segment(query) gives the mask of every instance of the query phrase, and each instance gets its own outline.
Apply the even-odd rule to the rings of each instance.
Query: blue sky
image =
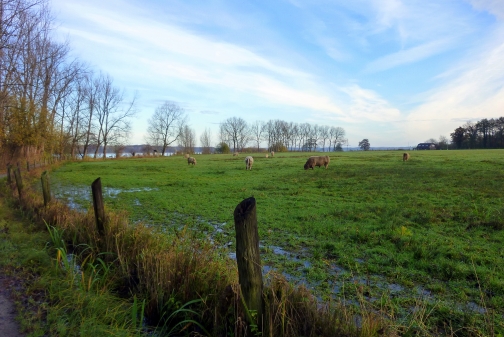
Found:
[[[361,139],[368,138],[372,146],[412,146],[431,138],[447,137],[457,127],[468,121],[504,116],[504,0],[352,0],[309,0],[200,1],[124,0],[52,0],[51,5],[55,19],[57,37],[69,39],[73,53],[92,68],[110,74],[116,86],[125,90],[127,97],[139,93],[138,112],[130,143],[143,144],[148,119],[163,101],[176,101],[187,110],[190,127],[195,129],[198,138],[205,128],[211,128],[214,144],[217,140],[218,123],[230,117],[241,117],[248,122],[272,119],[344,127],[350,146],[356,146]]]

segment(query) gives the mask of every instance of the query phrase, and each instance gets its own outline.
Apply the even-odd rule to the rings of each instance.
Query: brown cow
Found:
[[[403,153],[403,162],[404,162],[408,160],[409,160],[410,156],[409,153]]]
[[[189,157],[188,160],[188,165],[193,164],[193,166],[197,164],[195,163],[197,163],[195,158],[193,157]]]
[[[320,167],[323,166],[327,169],[327,168],[329,164],[330,160],[329,156],[311,156],[307,161],[304,166],[305,171],[306,170],[310,168],[312,169],[316,166]]]

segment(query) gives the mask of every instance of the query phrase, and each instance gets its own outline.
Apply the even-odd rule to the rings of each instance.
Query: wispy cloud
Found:
[[[349,96],[350,100],[349,112],[350,112],[348,121],[359,122],[375,121],[382,122],[387,122],[394,121],[400,118],[401,114],[399,109],[395,108],[388,102],[374,91],[362,88],[357,85],[352,85],[348,87],[342,88],[340,89]]]
[[[489,36],[478,52],[470,57],[465,59],[453,67],[458,71],[447,70],[448,75],[442,77],[445,82],[439,87],[432,90],[426,101],[411,112],[409,116],[409,120],[443,118],[445,123],[425,123],[420,127],[414,126],[415,131],[437,130],[441,132],[447,129],[451,131],[463,120],[472,120],[485,118],[498,117],[503,115],[502,107],[504,106],[504,25]]]
[[[106,12],[82,12],[91,23],[102,28],[106,32],[110,32],[109,36],[119,43],[123,42],[124,46],[120,46],[115,43],[113,48],[127,50],[129,58],[143,69],[161,78],[176,78],[181,81],[218,86],[230,90],[250,93],[277,104],[284,104],[308,109],[325,111],[342,114],[341,110],[331,98],[320,94],[324,89],[316,83],[312,75],[298,70],[278,65],[240,46],[213,40],[170,25],[158,23],[139,23],[133,18],[117,20]],[[72,31],[81,37],[105,44],[98,34]]]
[[[452,47],[455,43],[455,41],[451,39],[438,39],[418,46],[396,52],[383,57],[371,62],[364,68],[364,72],[372,73],[386,70],[400,66],[420,61],[443,52]]]
[[[493,15],[500,20],[504,20],[504,5],[502,1],[500,0],[466,0],[470,3],[478,10],[483,11],[487,11]]]
[[[219,113],[218,111],[208,110],[204,110],[200,111],[201,114],[208,115],[218,115]]]

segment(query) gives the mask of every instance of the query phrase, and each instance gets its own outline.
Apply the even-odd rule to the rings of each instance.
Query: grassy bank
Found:
[[[66,165],[53,174],[53,184],[73,202],[85,208],[89,207],[89,185],[98,175],[106,189],[106,202],[109,208],[126,210],[131,220],[173,233],[187,227],[199,238],[210,238],[220,246],[233,246],[233,211],[239,201],[252,195],[256,198],[264,268],[282,272],[293,282],[304,282],[322,299],[342,299],[355,303],[361,295],[377,310],[391,313],[399,326],[408,325],[413,316],[412,309],[422,303],[429,314],[425,319],[428,326],[445,329],[487,331],[502,330],[504,301],[503,240],[504,212],[502,191],[504,187],[503,156],[500,150],[488,151],[415,151],[410,161],[403,163],[401,152],[359,152],[332,154],[329,169],[302,170],[307,155],[298,153],[278,154],[272,159],[256,154],[252,171],[246,172],[243,158],[221,155],[197,156],[198,164],[193,168],[181,157],[131,159],[120,161],[78,162]]]
[[[124,336],[133,336],[141,331],[141,325],[134,322],[136,308],[131,301],[113,295],[104,282],[110,282],[112,278],[103,278],[95,276],[92,280],[92,285],[82,279],[75,271],[77,257],[67,255],[63,243],[56,247],[45,225],[34,221],[29,211],[23,211],[6,196],[3,189],[0,193],[0,272],[9,277],[12,293],[19,313],[18,318],[21,328],[27,336],[103,336],[107,335]],[[99,270],[98,264],[89,260],[82,272],[93,266]]]

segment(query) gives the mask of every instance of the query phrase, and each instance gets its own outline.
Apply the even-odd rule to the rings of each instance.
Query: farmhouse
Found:
[[[419,143],[416,149],[419,150],[436,150],[436,145],[433,143]]]

